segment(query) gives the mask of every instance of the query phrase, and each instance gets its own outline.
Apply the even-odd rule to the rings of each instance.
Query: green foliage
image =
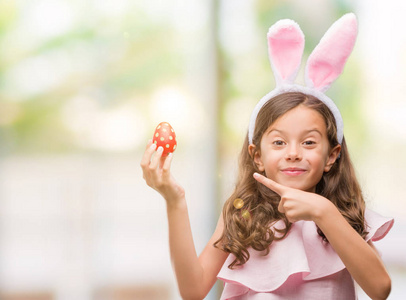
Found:
[[[0,149],[3,154],[19,152],[40,152],[77,151],[84,150],[76,143],[75,134],[70,131],[60,118],[67,104],[73,99],[84,95],[102,107],[113,107],[121,103],[131,101],[139,95],[145,95],[154,91],[159,83],[177,79],[183,72],[174,28],[157,19],[153,19],[139,11],[127,11],[120,19],[103,16],[95,10],[91,15],[84,14],[77,18],[71,28],[56,35],[27,42],[36,32],[32,32],[30,28],[21,27],[23,14],[13,1],[2,1],[0,5],[0,49],[7,47],[9,56],[0,56],[0,109],[4,109],[0,116],[0,128],[2,139]],[[7,112],[9,106],[19,112],[13,119]],[[40,88],[33,88],[26,90],[26,86],[37,86],[37,81]],[[14,46],[16,51],[10,51]],[[34,64],[35,68],[28,68]]]

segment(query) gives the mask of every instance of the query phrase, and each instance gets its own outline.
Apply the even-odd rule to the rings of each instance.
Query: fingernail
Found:
[[[254,178],[258,178],[261,176],[257,173],[255,173],[253,174]]]
[[[155,149],[157,145],[154,143],[150,146],[151,149]]]
[[[157,149],[158,152],[163,152],[163,147],[162,146],[158,147],[158,151]]]

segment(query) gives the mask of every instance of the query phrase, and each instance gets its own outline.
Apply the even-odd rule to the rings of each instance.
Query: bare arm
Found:
[[[218,273],[227,256],[227,254],[211,245],[221,236],[223,228],[223,222],[221,217],[214,234],[200,256],[198,258],[195,248],[188,213],[184,190],[174,179],[170,173],[170,168],[172,156],[162,158],[162,149],[158,149],[154,156],[155,146],[149,142],[141,162],[141,166],[143,170],[144,178],[149,186],[158,191],[166,201],[169,233],[169,242],[171,259],[178,285],[180,293],[183,299],[196,299],[201,300],[206,296],[215,282]]]
[[[224,226],[222,213],[219,219],[214,233],[199,257],[199,260],[204,270],[203,289],[203,294],[206,295],[210,290],[216,281],[217,279],[217,275],[229,254],[216,248],[213,245],[220,237],[222,235]]]
[[[213,244],[220,236],[223,230],[222,217],[219,221],[216,230],[199,257],[197,255],[195,249],[187,211],[185,204],[181,204],[180,207],[168,207],[169,239],[170,250],[173,268],[175,272],[178,284],[178,287],[183,299],[203,299],[207,294],[215,283],[217,275],[227,256],[226,253],[214,247]]]
[[[365,292],[373,299],[386,299],[389,295],[391,288],[391,280],[382,261],[372,243],[367,243],[350,225],[344,218],[332,203],[328,201],[325,206],[321,208],[318,214],[315,218],[315,222],[320,228],[326,236],[329,242],[339,256],[354,279]]]

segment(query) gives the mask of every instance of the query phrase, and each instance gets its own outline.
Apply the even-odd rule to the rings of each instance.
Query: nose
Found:
[[[295,144],[290,144],[286,149],[285,159],[288,161],[298,161],[302,160],[302,155],[301,151],[300,146],[299,146]]]

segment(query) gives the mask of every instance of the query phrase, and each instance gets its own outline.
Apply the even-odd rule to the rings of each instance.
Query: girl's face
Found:
[[[328,142],[325,122],[322,116],[315,110],[302,105],[299,105],[278,118],[267,130],[262,137],[260,147],[260,151],[255,152],[254,159],[255,162],[261,172],[265,171],[267,177],[283,185],[309,192],[315,192],[316,186],[320,180],[324,172],[328,172],[331,168],[339,154],[342,146],[338,145],[331,150]],[[255,145],[250,145],[250,154],[255,149]]]

